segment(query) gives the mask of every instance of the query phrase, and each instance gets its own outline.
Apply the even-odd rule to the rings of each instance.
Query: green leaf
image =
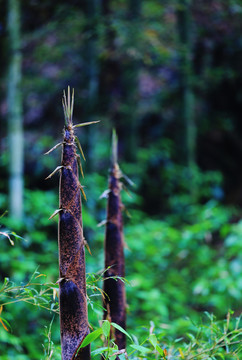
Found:
[[[102,347],[97,349],[92,351],[91,354],[93,356],[95,356],[103,353],[104,352],[109,350],[109,347]]]
[[[24,240],[24,241],[26,240],[22,237],[18,235],[14,232],[11,232],[11,236],[12,234],[15,238],[16,239]]]
[[[7,277],[5,277],[4,280],[4,286],[6,286],[9,282],[9,278]]]
[[[96,339],[103,333],[102,328],[100,328],[88,334],[83,341],[80,347],[81,348],[82,348],[88,345],[93,341]]]
[[[149,339],[150,343],[152,344],[154,348],[156,348],[158,341],[157,343],[157,339],[155,335],[154,334],[150,334]]]
[[[137,345],[133,344],[129,346],[136,350],[142,353],[143,354],[150,352],[150,349],[148,349],[140,345]]]
[[[225,358],[223,354],[216,353],[216,357],[218,357],[223,360],[225,360]]]
[[[122,360],[126,360],[126,358],[125,354],[121,354],[117,356],[120,358],[118,359]]]
[[[183,352],[181,348],[178,348],[180,355],[182,359],[185,359]]]
[[[211,322],[213,322],[215,318],[214,314],[210,314],[209,312],[205,311],[204,310],[204,314],[208,317]]]
[[[8,321],[5,319],[1,317],[0,318],[0,322],[3,327],[6,331],[10,331],[9,330],[8,328],[12,328],[11,327]]]
[[[0,215],[0,219],[1,218],[6,215],[8,211],[7,210],[2,214]]]
[[[102,325],[102,330],[103,334],[105,337],[106,338],[109,336],[110,332],[111,325],[109,321],[108,320],[104,320],[103,324]]]
[[[164,352],[162,348],[158,345],[157,344],[156,349],[162,357],[163,355],[164,357]]]
[[[118,330],[123,333],[132,341],[132,339],[130,335],[120,326],[117,324],[112,322],[111,325]]]

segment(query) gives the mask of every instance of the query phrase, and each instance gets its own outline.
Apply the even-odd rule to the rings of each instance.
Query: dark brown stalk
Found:
[[[122,210],[123,206],[121,200],[120,193],[121,189],[120,176],[121,173],[117,161],[117,141],[115,133],[113,133],[113,147],[112,162],[109,179],[109,187],[107,211],[107,215],[105,241],[105,269],[108,269],[105,273],[104,290],[105,294],[104,307],[106,310],[104,313],[104,318],[119,325],[124,329],[126,328],[126,305],[125,286],[123,280],[110,278],[108,277],[124,277],[125,273],[124,254],[123,226],[122,221]],[[124,334],[115,328],[115,342],[118,346],[119,349],[125,349],[126,345],[126,339]]]
[[[80,190],[84,193],[79,181],[78,172],[78,162],[79,156],[76,152],[76,141],[74,133],[75,126],[80,126],[86,124],[72,125],[72,118],[74,98],[74,92],[70,100],[70,90],[68,87],[68,95],[67,100],[64,92],[63,105],[66,123],[64,129],[64,133],[61,165],[55,170],[60,170],[59,201],[59,209],[53,215],[59,214],[58,240],[59,252],[59,289],[61,342],[62,354],[62,360],[69,360],[73,359],[82,360],[90,360],[90,345],[79,350],[79,347],[89,331],[87,311],[86,280],[85,267],[85,242],[83,234],[82,219],[82,210]],[[56,172],[54,171],[50,176]],[[52,149],[56,148],[59,144]]]
[[[88,346],[82,349],[76,354],[78,348],[89,331],[87,311],[86,281],[85,264],[85,243],[83,234],[82,215],[81,196],[80,191],[81,187],[78,174],[78,165],[74,131],[72,122],[73,100],[70,105],[70,94],[68,89],[68,104],[65,97],[63,105],[67,124],[65,125],[64,132],[62,156],[59,191],[59,197],[60,201],[59,206],[61,210],[59,218],[58,238],[59,252],[59,264],[60,280],[59,284],[60,292],[60,317],[62,360],[68,360],[72,359],[85,360],[90,359],[90,347]]]

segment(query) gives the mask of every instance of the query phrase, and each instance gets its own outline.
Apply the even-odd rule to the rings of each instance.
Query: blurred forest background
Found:
[[[125,251],[126,261],[128,330],[137,336],[150,327],[150,320],[167,336],[182,336],[191,326],[188,317],[199,322],[204,311],[214,313],[218,319],[224,318],[229,308],[237,314],[241,313],[242,269],[242,223],[241,219],[242,191],[242,70],[242,4],[240,0],[168,0],[83,0],[55,1],[43,0],[0,0],[0,44],[1,48],[0,69],[1,82],[0,87],[0,213],[9,212],[1,218],[1,232],[14,231],[24,239],[16,239],[13,247],[5,236],[0,237],[0,280],[7,278],[17,284],[27,284],[34,271],[46,275],[44,281],[56,283],[58,276],[57,219],[47,220],[58,206],[58,175],[45,182],[46,177],[60,164],[60,149],[44,157],[45,152],[61,141],[64,119],[61,101],[63,90],[69,85],[75,89],[74,123],[101,120],[100,123],[76,130],[87,160],[83,165],[85,174],[83,182],[88,201],[83,203],[84,232],[93,256],[87,255],[87,273],[95,273],[104,269],[103,250],[104,227],[96,227],[105,218],[106,200],[98,198],[107,187],[112,128],[116,128],[119,139],[119,162],[122,170],[136,185],[132,187],[123,179],[132,197],[123,191],[123,201],[131,217],[124,212]],[[42,359],[45,334],[53,317],[52,313],[29,304],[25,301],[5,306],[2,315],[11,326],[9,333],[0,325],[0,359]],[[102,316],[100,296],[95,296],[89,311],[90,322],[94,327]],[[59,345],[58,315],[53,319],[52,332],[53,341]]]

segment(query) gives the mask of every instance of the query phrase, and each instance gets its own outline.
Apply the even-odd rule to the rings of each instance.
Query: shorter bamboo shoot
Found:
[[[105,273],[104,290],[105,296],[104,303],[104,307],[106,310],[104,313],[104,319],[107,319],[119,325],[124,329],[126,328],[126,304],[125,287],[124,282],[120,279],[114,279],[111,277],[124,277],[125,275],[124,250],[122,211],[123,206],[120,195],[121,188],[120,175],[121,174],[117,160],[117,140],[115,132],[113,134],[112,157],[112,162],[109,179],[109,186],[107,212],[105,243],[105,269],[107,269]],[[125,349],[126,345],[126,339],[124,334],[115,328],[115,341],[119,349]]]

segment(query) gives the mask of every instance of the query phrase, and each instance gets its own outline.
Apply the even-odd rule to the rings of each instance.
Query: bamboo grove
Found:
[[[85,160],[81,145],[75,134],[75,128],[96,123],[97,121],[73,125],[74,89],[71,96],[69,86],[68,93],[63,95],[63,107],[65,119],[65,124],[63,134],[63,140],[46,153],[46,155],[62,145],[62,153],[61,164],[47,178],[52,177],[56,172],[60,172],[59,189],[59,208],[53,214],[50,219],[59,214],[58,238],[59,258],[59,294],[61,347],[63,360],[90,360],[90,343],[86,346],[81,346],[85,338],[89,333],[89,327],[87,309],[85,256],[85,247],[87,243],[83,235],[82,210],[81,195],[86,199],[85,193],[79,179],[78,167],[83,177],[84,177],[81,161],[81,156]],[[122,204],[120,194],[121,187],[120,178],[121,173],[117,160],[117,136],[113,131],[112,159],[109,181],[105,242],[105,259],[104,298],[103,302],[104,310],[103,318],[125,329],[126,325],[126,310],[125,289],[123,280],[124,274],[123,232],[122,225]],[[125,349],[126,345],[125,335],[117,329],[113,328],[114,339],[119,349]],[[79,148],[80,155],[76,153]]]

